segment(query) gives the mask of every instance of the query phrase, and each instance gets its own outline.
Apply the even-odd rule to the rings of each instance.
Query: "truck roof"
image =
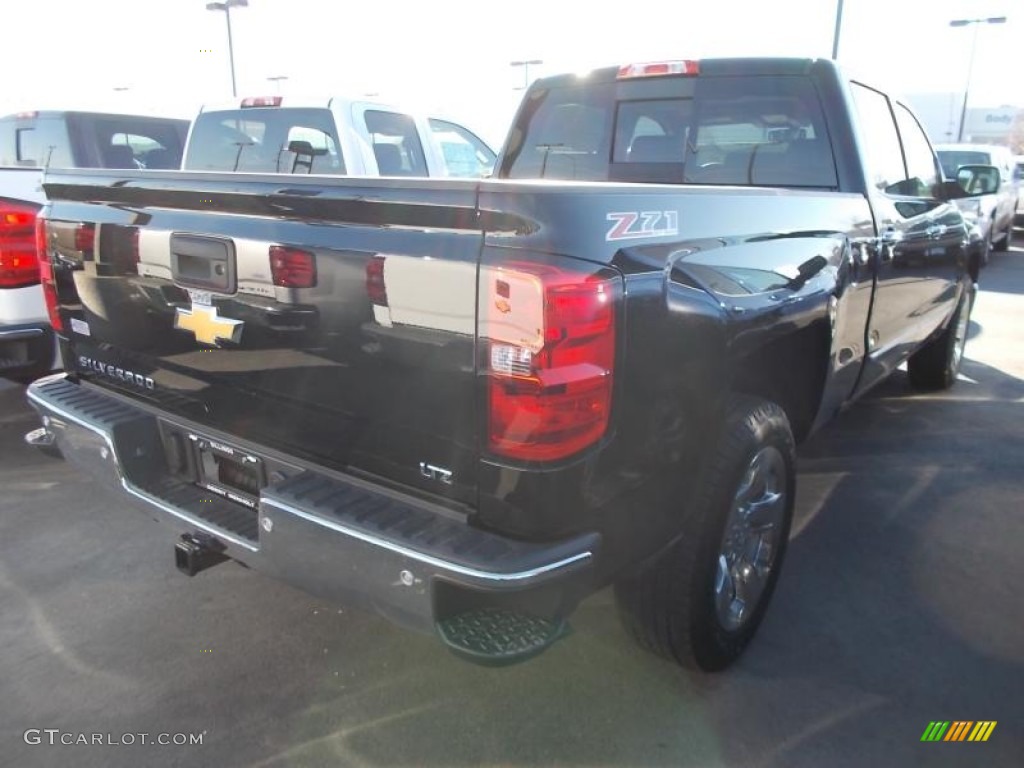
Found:
[[[967,151],[988,152],[997,151],[1012,154],[1008,147],[1001,145],[973,142],[975,143],[941,143],[935,145],[936,151]]]
[[[233,100],[201,105],[200,113],[218,111],[233,111],[243,108],[261,107],[332,109],[339,109],[343,111],[353,106],[362,106],[390,111],[423,114],[423,110],[370,99],[332,96],[303,95],[291,96],[273,94],[265,95],[240,97]]]
[[[678,59],[679,62],[691,62],[699,68],[699,73],[706,75],[766,75],[807,74],[815,64],[823,62],[833,67],[835,62],[825,59],[786,57],[730,57],[724,58]],[[622,62],[622,63],[592,70],[584,75],[571,73],[555,75],[538,79],[535,84],[542,86],[556,86],[572,84],[584,76],[589,82],[613,82],[618,79],[620,70],[627,66],[641,67],[647,64],[656,64],[661,62],[638,62]]]
[[[174,120],[188,122],[187,118],[169,115],[159,115],[137,112],[123,112],[98,109],[99,110],[78,109],[62,110],[44,109],[42,110],[25,110],[1,116],[0,120],[15,119],[27,119],[50,118],[72,115],[81,115],[136,119],[141,118],[165,120]]]

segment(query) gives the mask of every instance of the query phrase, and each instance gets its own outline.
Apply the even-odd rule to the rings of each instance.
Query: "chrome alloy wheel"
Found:
[[[779,551],[779,541],[790,493],[785,462],[780,451],[773,446],[765,446],[758,451],[750,462],[736,491],[726,523],[717,563],[714,585],[714,598],[718,622],[726,631],[735,631],[741,628],[754,613],[762,598]]]

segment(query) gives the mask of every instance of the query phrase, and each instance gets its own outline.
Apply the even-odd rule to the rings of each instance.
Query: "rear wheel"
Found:
[[[997,234],[995,231],[995,224],[993,220],[992,250],[998,252],[1004,252],[1008,250],[1012,236],[1013,225],[1011,220],[1006,226],[1004,231],[1001,236],[997,239]]]
[[[973,282],[977,283],[979,280],[981,268],[988,265],[990,258],[990,242],[987,238],[973,244],[969,255],[968,272],[971,277]]]
[[[680,511],[688,516],[681,538],[641,571],[615,585],[623,622],[642,645],[683,665],[710,671],[721,670],[736,659],[754,636],[773,593],[786,549],[793,509],[795,478],[795,446],[785,412],[774,403],[742,395],[733,399],[718,448],[703,476],[690,508]]]
[[[960,370],[967,337],[974,290],[972,288],[963,292],[954,315],[945,331],[911,356],[908,362],[908,373],[911,384],[916,388],[928,390],[948,389],[955,382]]]

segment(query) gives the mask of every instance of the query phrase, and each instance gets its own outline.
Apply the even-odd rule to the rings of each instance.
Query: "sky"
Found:
[[[716,56],[772,55],[830,57],[838,0],[651,0],[626,4],[577,0],[386,0],[358,3],[340,0],[249,0],[250,6],[231,10],[238,96],[269,94],[356,97],[363,95],[456,119],[498,146],[520,98],[525,72],[510,61],[536,59],[544,62],[529,68],[530,77],[629,62]],[[207,11],[206,0],[5,0],[4,41],[0,49],[0,115],[23,110],[85,108],[193,117],[204,103],[221,104],[232,99],[224,12]],[[972,106],[1024,105],[1024,2],[1020,0],[845,0],[838,61],[864,80],[905,94],[964,92],[973,35],[978,34],[970,93]],[[1007,16],[1006,24],[951,29],[950,19]]]

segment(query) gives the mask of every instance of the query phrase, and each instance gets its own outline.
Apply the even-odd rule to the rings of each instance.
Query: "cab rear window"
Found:
[[[197,117],[191,135],[184,164],[185,170],[270,173],[344,175],[346,171],[331,111],[326,109],[245,108],[245,109],[204,112]]]
[[[502,174],[509,178],[553,178],[571,180],[836,188],[837,182],[834,159],[818,95],[810,79],[800,76],[720,77],[657,79],[624,83],[583,84],[533,91],[514,130]]]

